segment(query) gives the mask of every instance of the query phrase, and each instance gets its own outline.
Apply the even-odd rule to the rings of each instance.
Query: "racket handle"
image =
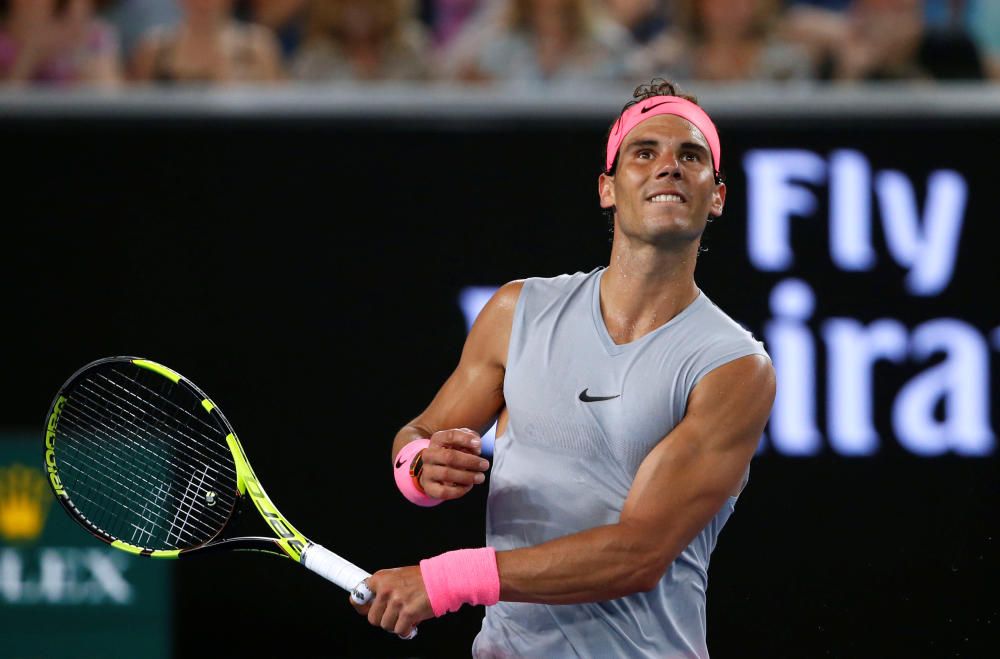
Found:
[[[371,575],[333,552],[320,545],[312,543],[301,554],[300,562],[306,567],[350,593],[353,600],[359,604],[365,604],[371,597],[372,593],[364,582]]]
[[[368,603],[374,595],[365,580],[371,575],[333,552],[318,544],[313,543],[308,545],[301,555],[300,562],[306,567],[350,593],[352,601],[360,605]],[[407,640],[414,638],[417,632],[416,626],[409,633],[400,637]]]

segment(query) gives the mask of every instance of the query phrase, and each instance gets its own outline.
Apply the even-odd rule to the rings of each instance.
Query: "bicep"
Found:
[[[479,314],[466,340],[458,366],[437,393],[431,403],[411,424],[431,432],[463,426],[483,432],[504,406],[503,389],[507,351],[515,307],[523,282],[517,281],[507,284],[497,291]]]
[[[621,513],[621,523],[653,530],[661,543],[666,543],[671,561],[704,528],[740,483],[755,451],[773,402],[775,389],[774,371],[766,358],[754,355],[738,359],[716,369],[705,376],[692,392],[685,417],[650,453],[641,464]]]

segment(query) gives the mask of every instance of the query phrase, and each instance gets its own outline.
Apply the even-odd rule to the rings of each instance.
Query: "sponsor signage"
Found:
[[[121,657],[165,658],[171,656],[171,563],[141,559],[109,547],[88,534],[65,514],[56,500],[43,467],[42,435],[0,433],[0,634],[3,658],[14,659]]]

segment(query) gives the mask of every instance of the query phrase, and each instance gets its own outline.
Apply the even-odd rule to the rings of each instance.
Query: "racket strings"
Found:
[[[142,401],[120,399],[121,404],[110,399],[115,393],[97,386],[101,391],[89,390],[86,383],[81,385],[81,389],[91,394],[100,402],[117,407],[122,422],[134,426],[137,432],[135,445],[137,449],[136,454],[142,456],[149,454],[166,462],[181,472],[193,465],[176,463],[170,459],[170,455],[175,452],[162,441],[151,441],[166,438],[177,440],[170,427],[165,424],[167,419],[156,416],[159,410],[142,406]],[[236,479],[235,469],[229,463],[221,461],[217,456],[206,456],[197,450],[198,440],[179,432],[182,436],[190,438],[190,442],[176,441],[190,454],[194,454],[212,461],[211,467],[220,473],[220,477]],[[165,449],[165,453],[159,453],[154,449],[158,445]],[[218,441],[211,438],[202,436],[202,441]],[[150,417],[157,422],[156,426],[151,426]]]
[[[121,419],[134,433],[136,440],[137,456],[145,457],[152,456],[166,462],[184,477],[193,478],[202,466],[218,472],[218,477],[232,480],[233,487],[227,493],[235,489],[236,474],[230,454],[216,451],[211,456],[199,448],[212,446],[211,442],[221,442],[219,430],[205,424],[208,429],[215,432],[215,438],[199,432],[197,438],[184,432],[184,428],[194,432],[188,424],[170,425],[178,420],[156,406],[155,402],[171,403],[177,410],[181,408],[151,389],[135,382],[147,392],[158,398],[152,403],[124,387],[105,378],[107,382],[116,387],[117,391],[102,387],[97,383],[91,383],[105,395],[106,402],[117,409]],[[182,464],[170,460],[170,454],[190,459]],[[170,443],[183,448],[182,453],[172,449]],[[161,454],[154,449],[159,444],[165,451]],[[190,440],[184,442],[180,437]]]
[[[79,396],[73,401],[81,404],[75,407],[65,406],[62,417],[72,421],[88,421],[92,423],[93,432],[63,429],[62,448],[74,452],[74,457],[81,460],[81,467],[63,455],[60,466],[71,469],[80,475],[80,480],[74,490],[73,499],[79,497],[97,507],[104,513],[103,517],[91,516],[91,522],[106,532],[123,539],[123,535],[111,531],[107,526],[119,517],[115,510],[119,507],[152,526],[167,530],[168,514],[164,514],[163,497],[160,497],[160,506],[149,507],[148,492],[155,491],[162,492],[165,484],[169,493],[170,482],[139,470],[134,460],[136,452],[143,449],[133,450],[131,459],[126,458],[112,447],[121,445],[119,441],[136,442],[119,429],[104,422],[92,414],[86,414],[76,408],[89,409],[85,397]],[[129,492],[134,500],[143,502],[143,511],[136,510],[128,505],[129,501],[108,493],[107,480],[119,488],[119,492]],[[203,527],[203,533],[214,533],[226,519],[221,517],[219,524]],[[118,505],[112,510],[95,500],[99,495],[107,505],[109,499]],[[197,542],[197,536],[190,534],[192,542]],[[156,518],[164,522],[163,527],[156,523]],[[93,426],[102,426],[103,433]],[[89,488],[84,495],[82,487]],[[128,525],[135,528],[134,520]]]
[[[137,457],[150,456],[157,458],[179,473],[183,473],[185,465],[172,461],[169,453],[159,453],[154,449],[160,443],[152,437],[141,435],[135,432],[128,435],[120,425],[112,425],[102,418],[102,411],[98,405],[109,401],[79,394],[74,401],[79,404],[81,418],[103,428],[109,433],[108,439],[121,439],[125,443],[120,446],[128,453],[128,458],[115,450],[117,443],[109,442],[107,451],[114,460],[112,464],[125,474],[135,474],[141,479],[144,473],[135,471],[138,466],[135,461]],[[158,483],[143,478],[147,487],[155,487]],[[81,385],[81,391],[90,392],[85,385]],[[146,444],[141,443],[145,437]]]
[[[98,371],[80,379],[69,389],[56,444],[60,466],[70,470],[66,484],[79,511],[104,534],[149,548],[165,549],[202,544],[216,535],[228,519],[235,504],[236,474],[223,430],[203,421],[170,397],[182,396],[199,409],[202,402],[177,384],[163,387],[163,394],[120,370],[120,365],[108,374]]]
[[[169,493],[170,483],[163,481],[153,482],[134,468],[128,468],[124,459],[116,463],[117,452],[106,448],[118,444],[115,440],[128,437],[105,427],[105,436],[96,430],[92,433],[65,431],[63,448],[74,451],[74,456],[82,459],[81,467],[64,457],[61,466],[69,468],[80,474],[81,480],[74,489],[73,498],[81,497],[99,508],[104,514],[103,518],[94,516],[91,521],[102,530],[118,538],[125,538],[116,528],[112,533],[108,525],[120,517],[119,507],[152,527],[167,530],[167,515],[163,511],[163,506],[150,508],[148,491],[162,491],[165,484]],[[121,498],[122,493],[129,493],[134,501],[142,501],[144,511],[139,511],[129,506],[130,500]],[[213,535],[225,519],[221,518],[218,525],[203,525],[201,535]],[[75,418],[75,410],[67,406],[63,412],[71,419]],[[98,496],[107,504],[115,504],[113,510],[96,502]],[[114,493],[108,493],[108,481],[120,489]],[[199,537],[189,533],[192,542],[199,543]],[[80,493],[83,486],[89,487],[86,494]],[[134,475],[145,484],[140,483],[129,475]],[[127,526],[136,527],[134,519]],[[162,521],[164,525],[157,524],[157,518]],[[98,456],[92,455],[96,449]]]
[[[167,541],[169,544],[175,535],[178,544],[181,540],[181,533],[183,533],[190,519],[191,514],[194,509],[195,497],[204,483],[205,476],[208,471],[207,465],[199,477],[199,481],[196,486],[194,477],[189,479],[180,503],[176,509],[167,534]],[[187,502],[187,511],[183,510]],[[179,519],[184,515],[183,520]]]
[[[183,424],[183,428],[199,436],[195,438],[177,429],[190,443],[185,444],[185,448],[191,451],[214,459],[216,464],[223,467],[235,477],[235,470],[228,447],[221,449],[216,447],[216,443],[220,443],[220,432],[218,428],[207,423],[160,393],[136,380],[126,380],[130,384],[135,384],[145,392],[156,397],[156,400],[170,406],[174,412],[181,414],[203,426],[211,435],[197,431],[188,424]],[[149,412],[159,415],[165,425],[172,420],[180,423],[179,419],[171,415],[170,410],[164,410],[153,404],[148,407]],[[128,390],[126,386],[115,382],[104,375],[105,380],[111,385],[119,388],[123,394],[131,396],[140,403],[147,402],[136,393]]]
[[[119,519],[122,511],[118,509],[109,509],[100,503],[108,503],[107,498],[88,496],[92,493],[93,487],[90,494],[84,495],[76,492],[72,495],[75,503],[81,500],[87,503],[88,514],[83,516],[89,523],[98,530],[118,539],[124,537],[119,533],[110,533],[107,529],[109,522]],[[146,540],[151,539],[153,529],[160,529],[166,530],[166,526],[158,525],[155,519],[146,516],[146,505],[142,511],[136,511],[126,505],[119,505],[136,518],[144,522],[142,526],[135,525],[135,519],[129,523],[133,528],[132,539],[146,535]],[[91,507],[100,511],[103,516],[99,517],[92,511]],[[82,474],[80,470],[71,465],[67,465],[72,470]],[[136,542],[132,543],[146,546]],[[98,498],[102,500],[94,500]]]
[[[161,433],[162,427],[149,428],[144,410],[128,401],[123,401],[135,410],[131,412],[113,401],[102,397],[100,393],[87,388],[86,383],[81,385],[81,390],[93,394],[89,396],[79,395],[81,406],[93,412],[88,418],[97,425],[102,425],[111,433],[117,432],[118,438],[125,440],[132,449],[128,467],[135,467],[135,458],[153,456],[179,473],[189,475],[195,472],[194,465],[175,462],[170,458],[172,451],[167,447],[163,447],[162,435],[168,433]],[[118,408],[120,417],[125,424],[112,425],[102,415],[104,410],[99,408],[100,403]],[[235,478],[235,471],[224,464],[231,477]],[[162,453],[155,450],[158,445],[166,449]],[[125,432],[126,428],[132,430],[131,435]],[[112,444],[111,453],[117,457]],[[132,417],[131,421],[126,420],[126,415]],[[141,427],[139,423],[145,423],[147,427]],[[147,481],[147,485],[155,484]]]
[[[188,481],[177,505],[167,537],[169,543],[174,536],[180,541],[180,533],[192,518],[198,493],[203,491],[209,469],[217,472],[209,482],[213,483],[221,479],[229,486],[214,494],[229,503],[224,514],[221,507],[203,507],[199,514],[210,516],[211,528],[218,529],[225,524],[236,497],[228,494],[235,491],[236,474],[229,451],[217,449],[214,443],[224,441],[218,428],[207,423],[165,396],[135,379],[129,379],[123,373],[111,371],[125,380],[125,385],[114,382],[109,377],[102,377],[109,385],[117,387],[120,395],[116,398],[133,409],[129,411],[118,405],[121,414],[131,416],[132,425],[142,424],[149,437],[163,437],[184,448],[180,455],[191,460],[180,466],[179,471]],[[188,418],[187,423],[156,404],[162,403],[172,407],[173,411]],[[149,400],[127,387],[133,384],[155,399]],[[214,437],[193,428],[189,421],[199,422],[202,428],[211,432]],[[140,449],[154,444],[147,442],[138,445]],[[170,390],[178,391],[178,385],[173,385]],[[166,456],[152,453],[162,460]],[[167,455],[175,452],[167,448]],[[115,392],[106,392],[112,397]],[[167,458],[168,464],[175,464]],[[196,477],[199,483],[194,485]]]
[[[81,448],[76,450],[76,457],[87,457],[90,461],[77,470],[83,476],[90,476],[89,481],[83,480],[80,485],[89,485],[88,493],[82,495],[85,499],[96,504],[94,490],[96,481],[97,493],[106,505],[98,505],[105,515],[94,520],[101,529],[124,540],[123,530],[133,529],[133,537],[144,534],[151,537],[154,529],[161,529],[160,537],[168,534],[169,514],[163,511],[164,491],[164,481],[156,482],[142,476],[142,472],[133,465],[130,469],[123,457],[119,465],[114,462],[120,454],[109,447],[118,445],[122,439],[128,441],[127,435],[107,429],[94,428],[94,432],[72,435]],[[208,525],[202,524],[198,534],[188,533],[191,543],[197,543],[214,534],[225,519],[220,513],[216,513],[219,517],[216,524]],[[112,534],[108,529],[110,516],[112,521],[117,520],[122,509],[133,517],[124,528],[116,527]],[[160,492],[156,502],[159,506],[150,507],[149,496],[150,491]],[[64,447],[76,449],[72,443],[64,442]],[[118,488],[114,493],[107,490],[110,485]],[[100,480],[93,478],[95,472],[104,478]],[[154,474],[150,478],[165,478],[161,475]],[[143,503],[142,510],[137,509],[139,501]],[[135,521],[139,521],[144,525],[140,528]],[[72,462],[67,461],[67,466],[74,467]],[[95,449],[100,457],[93,456]],[[135,502],[136,508],[128,504]],[[166,485],[168,494],[170,485]]]

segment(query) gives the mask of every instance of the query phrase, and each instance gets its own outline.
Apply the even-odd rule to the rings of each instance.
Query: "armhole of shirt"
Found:
[[[512,359],[515,341],[520,341],[520,337],[523,325],[525,313],[526,298],[529,286],[532,284],[531,279],[525,279],[519,292],[512,317],[512,324],[508,341],[508,345],[506,358],[505,373],[510,370],[512,363]]]
[[[737,359],[747,356],[754,355],[762,355],[770,360],[769,356],[761,346],[757,345],[753,346],[747,346],[725,354],[713,360],[700,369],[696,374],[691,385],[690,389],[687,393],[688,397],[693,393],[694,388],[698,385],[702,378],[715,369]]]

